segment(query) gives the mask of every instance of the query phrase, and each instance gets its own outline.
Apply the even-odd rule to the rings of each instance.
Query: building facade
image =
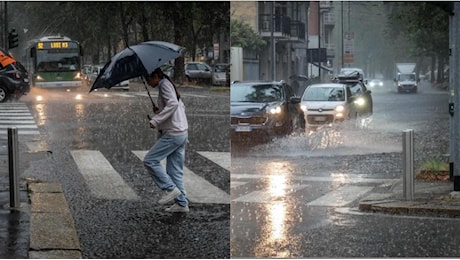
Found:
[[[311,2],[306,1],[298,2],[285,1],[275,2],[255,1],[251,2],[245,1],[233,1],[231,5],[231,18],[241,21],[251,26],[267,43],[264,49],[258,53],[251,53],[243,51],[243,80],[283,80],[288,81],[291,75],[305,75],[311,78],[319,77],[326,78],[334,63],[336,50],[334,42],[335,15],[333,11],[333,6],[331,1]],[[321,49],[324,49],[324,54]]]

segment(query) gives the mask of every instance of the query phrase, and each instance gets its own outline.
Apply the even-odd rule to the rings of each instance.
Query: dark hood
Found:
[[[262,103],[250,102],[232,102],[231,105],[231,115],[234,116],[253,116],[262,115],[266,113],[266,111],[267,107],[276,106],[282,104],[279,102]]]

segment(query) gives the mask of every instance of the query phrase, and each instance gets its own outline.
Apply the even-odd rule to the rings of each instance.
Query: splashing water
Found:
[[[366,127],[357,127],[355,123],[346,122],[339,125],[321,127],[315,130],[296,133],[283,137],[273,139],[271,142],[254,147],[251,149],[264,156],[301,157],[353,155],[357,155],[377,153],[402,152],[401,136],[385,134],[379,131],[370,129]]]

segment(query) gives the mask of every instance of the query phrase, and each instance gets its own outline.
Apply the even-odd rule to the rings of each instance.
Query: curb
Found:
[[[29,197],[31,205],[30,214],[30,234],[29,257],[31,259],[59,258],[78,259],[82,259],[80,243],[77,234],[73,218],[61,187],[60,183],[27,183],[29,193]]]
[[[441,200],[430,200],[432,201],[423,200],[405,201],[393,200],[389,200],[373,201],[361,201],[359,204],[359,210],[365,212],[383,213],[403,215],[435,217],[443,217],[456,218],[460,217],[460,205],[448,203]]]

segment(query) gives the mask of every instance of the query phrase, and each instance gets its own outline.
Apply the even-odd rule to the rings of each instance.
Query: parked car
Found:
[[[16,63],[12,63],[4,67],[0,65],[0,102],[5,102],[10,99],[19,99],[23,95],[27,94],[30,90],[30,84],[28,71],[25,68],[21,63],[17,61]]]
[[[229,65],[227,64],[218,64],[220,63],[213,65],[212,80],[212,85],[226,85],[227,83],[227,72],[229,68]]]
[[[280,82],[234,82],[230,85],[231,117],[231,142],[243,142],[247,140],[259,139],[266,140],[276,136],[288,134],[297,129],[303,128],[302,121],[303,113],[299,106],[300,98],[296,97],[291,87],[282,81]]]
[[[188,81],[196,80],[210,84],[212,83],[212,68],[207,64],[203,62],[189,62],[185,63],[185,74]]]
[[[342,77],[332,83],[323,83],[310,85],[305,91],[302,97],[301,103],[301,107],[304,112],[305,120],[307,129],[314,129],[320,126],[329,125],[349,119],[370,116],[373,112],[373,106],[372,102],[371,91],[367,90],[362,81],[355,78]]]
[[[94,82],[104,66],[102,65],[91,65],[89,72],[87,83],[88,86],[92,86]],[[117,89],[128,90],[130,89],[129,85],[130,81],[129,80],[126,80],[110,88],[113,89]]]

